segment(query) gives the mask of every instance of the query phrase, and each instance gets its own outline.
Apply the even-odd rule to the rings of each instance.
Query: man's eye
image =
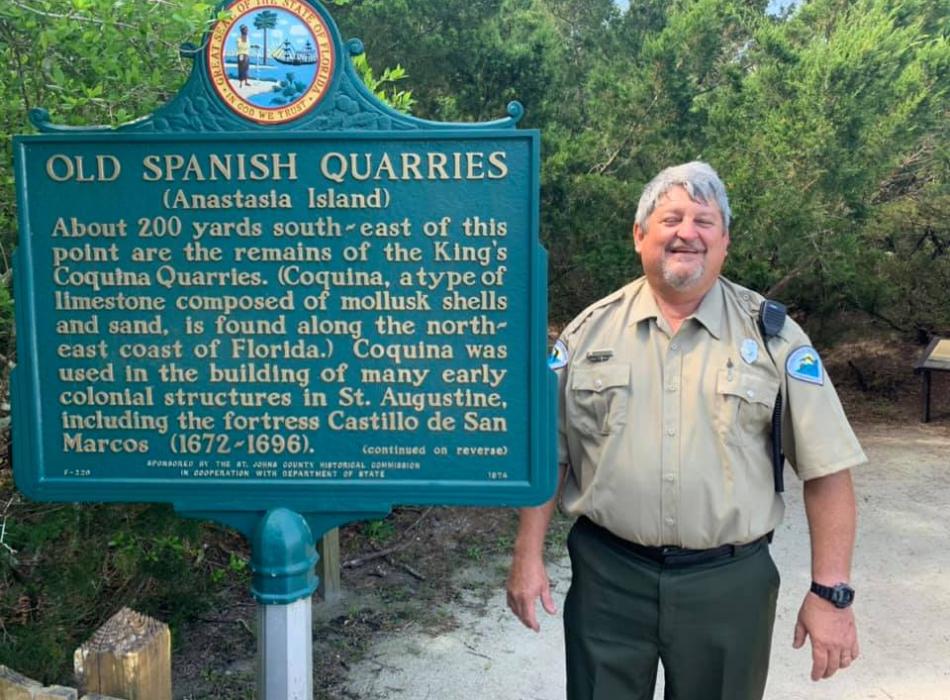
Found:
[[[662,219],[662,223],[668,225],[673,225],[679,223],[681,219],[674,217],[667,217]]]

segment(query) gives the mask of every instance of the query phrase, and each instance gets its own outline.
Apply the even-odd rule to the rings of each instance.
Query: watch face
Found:
[[[837,608],[845,608],[851,605],[854,599],[855,592],[853,588],[844,584],[838,584],[833,588],[831,601]]]

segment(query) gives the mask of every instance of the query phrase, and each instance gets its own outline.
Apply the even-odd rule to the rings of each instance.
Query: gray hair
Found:
[[[725,187],[715,170],[707,163],[700,161],[694,161],[666,168],[650,181],[644,189],[637,208],[635,221],[645,232],[647,220],[655,209],[660,199],[673,188],[679,186],[683,187],[692,200],[705,204],[716,203],[721,213],[724,227],[728,232],[731,218],[731,212]]]

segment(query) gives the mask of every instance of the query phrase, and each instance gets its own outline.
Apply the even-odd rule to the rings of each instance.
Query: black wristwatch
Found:
[[[836,608],[843,609],[848,607],[853,603],[855,595],[854,589],[849,585],[845,583],[839,583],[832,587],[825,586],[812,581],[810,590],[818,596],[832,603]]]

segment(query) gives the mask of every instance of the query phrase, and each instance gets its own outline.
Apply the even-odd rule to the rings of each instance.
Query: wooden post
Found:
[[[927,369],[922,370],[923,375],[922,398],[923,407],[922,408],[922,422],[926,423],[930,421],[931,389],[931,370]]]
[[[317,564],[317,574],[319,578],[318,593],[325,602],[332,602],[338,599],[342,593],[341,584],[341,568],[339,538],[339,530],[334,528],[323,535],[318,545],[318,551],[320,558]]]
[[[168,625],[124,607],[111,618],[84,644],[74,652],[74,666],[77,682],[86,692],[119,697],[129,700],[172,700],[171,670],[171,637]]]

